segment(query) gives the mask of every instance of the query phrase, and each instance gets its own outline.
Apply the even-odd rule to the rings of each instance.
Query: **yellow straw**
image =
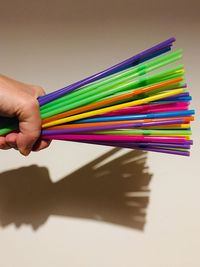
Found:
[[[181,89],[176,89],[168,92],[164,92],[164,93],[152,96],[137,100],[132,101],[125,103],[112,106],[99,109],[98,110],[90,111],[83,113],[67,117],[67,118],[60,119],[50,122],[46,123],[42,125],[42,128],[44,128],[52,126],[69,122],[79,120],[81,119],[90,117],[103,114],[109,112],[124,108],[128,108],[127,107],[140,105],[154,101],[164,98],[176,95],[184,92],[186,90],[183,88],[179,88]]]

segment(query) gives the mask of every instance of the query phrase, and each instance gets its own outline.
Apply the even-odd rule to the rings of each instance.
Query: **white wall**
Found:
[[[131,267],[135,266],[150,267],[200,267],[199,251],[200,243],[200,213],[199,144],[199,99],[200,95],[198,86],[199,76],[199,52],[200,36],[199,32],[200,22],[198,12],[200,5],[193,0],[186,4],[181,1],[152,1],[136,3],[127,0],[121,1],[63,1],[22,1],[1,2],[0,17],[0,72],[20,80],[41,85],[49,92],[62,87],[109,66],[171,36],[177,37],[176,47],[183,47],[185,56],[183,61],[186,67],[186,76],[193,98],[192,107],[196,109],[196,120],[193,126],[193,138],[195,142],[190,159],[186,158],[161,154],[131,152],[127,150],[113,150],[104,147],[63,142],[54,142],[49,149],[38,153],[33,153],[26,159],[14,151],[0,151],[0,266],[5,267],[47,267],[55,266],[86,267]]]

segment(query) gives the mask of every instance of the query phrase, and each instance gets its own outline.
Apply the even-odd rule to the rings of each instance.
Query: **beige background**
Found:
[[[0,72],[23,81],[41,85],[49,92],[103,69],[138,52],[172,36],[178,37],[175,47],[183,47],[185,56],[183,61],[186,67],[186,76],[193,98],[192,107],[196,109],[196,121],[193,125],[193,137],[195,142],[191,157],[187,158],[151,153],[141,153],[73,143],[54,142],[49,149],[25,158],[14,151],[0,151],[0,267],[55,267],[112,267],[196,267],[200,266],[199,250],[200,244],[200,210],[199,137],[199,88],[200,36],[199,1],[136,1],[63,1],[4,1],[0,0]]]

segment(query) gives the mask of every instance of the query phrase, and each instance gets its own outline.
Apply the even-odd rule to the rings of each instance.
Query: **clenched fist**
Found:
[[[8,149],[12,148],[17,149],[21,152],[20,153],[26,156],[33,150],[36,151],[46,148],[49,144],[49,142],[44,140],[39,140],[40,133],[41,129],[41,121],[39,109],[39,105],[37,99],[38,96],[44,95],[44,91],[41,87],[27,84],[17,81],[2,75],[0,75],[0,115],[6,117],[17,117],[19,121],[19,132],[10,133],[4,136],[0,136],[0,149]]]

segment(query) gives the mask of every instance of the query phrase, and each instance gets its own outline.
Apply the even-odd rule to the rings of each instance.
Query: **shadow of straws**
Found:
[[[44,223],[50,215],[64,216],[97,220],[125,226],[139,230],[143,230],[146,220],[146,211],[149,199],[149,184],[151,176],[146,165],[147,153],[139,151],[131,151],[112,159],[116,156],[119,149],[113,149],[76,171],[57,182],[53,183],[50,178],[47,168],[34,165],[0,173],[0,225],[3,227],[13,223],[18,227],[23,224],[31,225],[35,230]]]

